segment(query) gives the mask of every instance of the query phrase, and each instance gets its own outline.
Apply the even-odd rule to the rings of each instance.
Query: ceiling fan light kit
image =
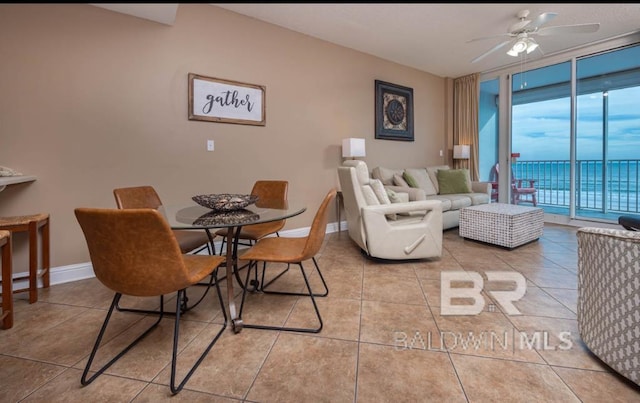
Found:
[[[532,38],[528,38],[525,34],[521,34],[522,36],[515,43],[512,47],[507,53],[510,56],[517,57],[521,53],[526,51],[527,54],[529,54],[535,50],[539,46]]]

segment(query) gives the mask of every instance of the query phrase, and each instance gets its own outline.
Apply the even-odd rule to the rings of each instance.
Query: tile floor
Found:
[[[248,329],[234,335],[230,325],[181,393],[171,398],[168,386],[173,322],[169,319],[89,386],[81,387],[80,376],[113,294],[94,279],[56,285],[41,292],[39,303],[29,305],[22,295],[16,295],[15,326],[9,330],[0,330],[0,402],[154,402],[166,400],[196,402],[269,401],[278,402],[409,402],[426,401],[449,402],[529,401],[640,402],[640,389],[622,380],[585,349],[579,337],[576,319],[576,228],[546,224],[543,239],[511,251],[460,239],[456,229],[445,231],[443,256],[440,260],[402,263],[382,263],[364,258],[345,232],[328,235],[318,260],[330,288],[329,297],[317,299],[324,319],[324,330],[316,335]],[[447,271],[516,271],[526,276],[527,294],[514,305],[523,315],[506,315],[489,291],[504,289],[504,283],[486,282],[483,293],[487,303],[478,315],[440,315],[440,273]],[[206,295],[202,303],[185,315],[180,340],[178,376],[182,375],[197,353],[223,323],[214,290]],[[246,323],[260,320],[297,326],[314,325],[309,298],[249,294],[243,317]],[[136,335],[152,318],[117,312],[101,352],[110,353]],[[281,287],[301,285],[299,270],[291,270],[277,282]],[[158,300],[125,298],[123,305],[152,307]],[[195,299],[206,287],[195,287],[188,294]],[[317,274],[313,274],[312,285],[319,285]],[[470,300],[452,300],[452,304],[463,304]],[[97,364],[105,362],[99,355]]]

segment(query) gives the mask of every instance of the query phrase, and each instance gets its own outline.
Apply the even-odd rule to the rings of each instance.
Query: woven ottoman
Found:
[[[543,208],[529,207],[500,203],[490,203],[476,206],[467,207],[460,210],[459,227],[459,236],[465,238],[509,248],[514,248],[538,239],[543,234],[544,218]]]

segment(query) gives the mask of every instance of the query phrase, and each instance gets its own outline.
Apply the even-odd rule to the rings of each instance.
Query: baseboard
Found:
[[[50,285],[61,284],[95,277],[91,262],[87,262],[63,266],[55,267],[50,269]],[[304,227],[290,230],[281,231],[279,236],[294,237],[303,237],[309,235],[310,227]],[[338,231],[338,223],[327,223],[326,233],[332,233]],[[14,283],[14,289],[16,289],[28,287],[28,281],[21,280]],[[221,242],[214,242],[217,251],[220,251],[221,246]],[[28,275],[28,273],[14,273],[14,277],[19,277]],[[346,228],[346,222],[342,222],[341,229]],[[42,280],[39,279],[38,287],[42,288]],[[201,251],[200,254],[206,254],[206,251]]]
[[[82,263],[52,268],[50,270],[50,285],[61,284],[95,277],[92,266],[90,262]],[[28,280],[19,280],[14,282],[13,289],[17,289],[28,288]],[[13,276],[17,278],[21,277],[28,276],[28,272],[23,272],[21,273],[14,273]],[[38,288],[43,288],[42,279],[38,277]]]

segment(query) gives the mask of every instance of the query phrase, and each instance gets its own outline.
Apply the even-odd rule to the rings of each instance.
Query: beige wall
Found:
[[[83,4],[77,5],[0,5],[0,164],[37,176],[37,182],[10,186],[0,194],[0,215],[15,215],[48,211],[52,218],[52,267],[89,262],[84,240],[72,210],[78,206],[115,207],[112,190],[117,187],[152,184],[166,204],[186,202],[195,194],[229,192],[248,193],[257,179],[284,179],[290,182],[289,197],[306,203],[308,212],[288,221],[285,230],[310,226],[313,214],[329,188],[337,185],[336,167],[341,163],[341,139],[348,137],[365,137],[369,169],[379,165],[391,167],[420,166],[445,162],[438,153],[441,148],[447,153],[446,79],[344,48],[205,4],[180,5],[174,26],[168,26]],[[191,73],[266,86],[266,123],[265,127],[192,121],[187,120],[187,74]],[[376,79],[414,88],[415,142],[374,140],[374,83]],[[15,239],[19,257],[24,257],[25,238]],[[215,152],[206,152],[206,139],[215,139]],[[26,271],[26,262],[17,262],[14,271]]]

